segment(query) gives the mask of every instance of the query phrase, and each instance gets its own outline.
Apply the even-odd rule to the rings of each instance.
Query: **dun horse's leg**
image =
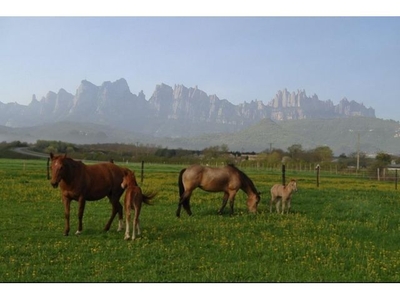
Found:
[[[176,216],[179,217],[180,217],[180,215],[182,204],[185,200],[184,198],[184,194],[182,195],[181,195],[178,203],[178,207],[176,212]]]
[[[221,215],[227,203],[229,196],[230,195],[226,192],[225,191],[221,207],[218,211],[218,215],[219,214]]]
[[[78,219],[79,224],[78,225],[78,229],[75,234],[77,235],[81,234],[83,227],[82,220],[83,222],[83,217],[86,201],[81,197],[80,197],[78,202],[79,202]]]
[[[177,212],[176,210],[176,215],[179,219],[180,215],[182,204],[185,200],[183,197],[183,195],[182,195],[179,200],[178,205]]]
[[[178,204],[178,208],[176,212],[176,217],[180,217],[181,206],[182,206],[180,202]]]
[[[287,214],[289,214],[289,210],[291,209],[291,198],[289,198],[287,204],[288,202],[287,210]]]
[[[281,211],[282,215],[283,215],[285,211],[286,207],[286,199],[282,199],[282,213]]]
[[[64,232],[64,236],[68,236],[69,235],[70,227],[70,206],[71,200],[67,198],[63,198],[64,209],[65,225]]]
[[[189,216],[193,215],[192,214],[190,206],[190,197],[188,197],[183,203],[183,207]]]
[[[278,200],[277,202],[276,200],[276,211],[279,215],[280,211],[281,201],[283,200],[279,199]]]
[[[190,202],[191,192],[187,192],[185,191],[180,198],[180,200],[178,204],[178,208],[176,212],[176,216],[179,217],[180,217],[181,206],[182,207],[184,208],[190,217],[192,214],[190,207]]]
[[[234,213],[234,197],[233,197],[229,200],[231,213],[230,215],[232,216]]]

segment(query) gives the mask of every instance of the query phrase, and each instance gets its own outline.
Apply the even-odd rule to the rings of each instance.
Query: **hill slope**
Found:
[[[256,124],[236,133],[226,134],[204,135],[195,138],[187,139],[180,139],[176,140],[180,146],[189,148],[189,146],[200,149],[203,144],[214,145],[228,144],[230,150],[239,151],[255,151],[257,152],[272,148],[285,149],[294,144],[301,144],[304,149],[311,149],[320,146],[327,145],[338,155],[342,153],[349,154],[357,151],[359,134],[359,150],[366,153],[375,153],[379,151],[396,154],[400,154],[400,122],[364,117],[351,117],[353,118],[335,119],[330,119],[296,120],[281,122],[274,122],[268,119],[265,119]]]
[[[281,122],[275,122],[269,119],[264,119],[256,124],[234,133],[206,134],[185,138],[157,137],[97,124],[65,122],[22,128],[12,128],[0,126],[0,138],[5,141],[13,141],[18,140],[32,143],[39,139],[52,140],[59,140],[78,144],[103,143],[151,144],[162,147],[200,150],[207,147],[225,144],[233,151],[252,151],[259,152],[267,149],[274,148],[286,150],[290,146],[294,144],[301,144],[304,149],[312,149],[318,146],[328,145],[337,156],[342,153],[349,154],[357,151],[359,135],[359,150],[366,153],[375,153],[379,151],[396,154],[400,154],[400,122],[364,117],[354,117],[341,119],[297,120]]]

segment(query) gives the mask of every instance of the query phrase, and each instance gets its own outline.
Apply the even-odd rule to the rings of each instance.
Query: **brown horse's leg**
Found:
[[[82,223],[83,217],[86,201],[81,197],[80,197],[78,202],[79,202],[78,219],[79,224],[78,225],[78,229],[76,233],[74,234],[79,235],[82,231],[83,227]]]
[[[141,201],[142,203],[141,195],[136,195],[135,197],[134,207],[135,211],[133,229],[132,239],[133,241],[136,237],[136,229],[139,237],[141,235],[140,222],[139,217],[141,209]]]
[[[221,215],[226,205],[229,198],[229,194],[226,192],[225,191],[224,195],[221,208],[218,210],[218,214],[220,214]]]
[[[118,228],[117,230],[118,232],[122,230],[123,228],[123,208],[119,201],[119,199],[117,203],[118,223]]]
[[[109,230],[114,219],[118,212],[119,216],[119,220],[122,220],[122,206],[120,202],[119,203],[119,198],[115,199],[113,198],[109,198],[112,205],[112,212],[109,220],[105,226],[104,231],[108,231]],[[119,230],[121,229],[119,228],[118,228]]]
[[[130,224],[131,210],[130,205],[128,206],[126,206],[125,213],[125,222],[126,224],[124,240],[128,240],[130,236],[129,234],[130,228]]]
[[[116,215],[118,211],[117,205],[114,203],[112,203],[112,212],[109,220],[106,224],[104,228],[104,231],[108,231],[110,228],[114,218],[115,218]]]
[[[70,206],[71,200],[65,197],[63,197],[64,210],[65,224],[64,232],[64,236],[68,236],[69,235],[70,227]]]

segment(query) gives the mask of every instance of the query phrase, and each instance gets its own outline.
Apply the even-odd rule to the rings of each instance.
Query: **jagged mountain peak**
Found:
[[[130,92],[130,90],[127,81],[123,78],[122,78],[113,82],[109,81],[104,81],[100,88],[103,89],[112,89],[117,90],[121,92]]]
[[[127,82],[123,77],[115,81],[105,81],[99,87],[87,80],[82,80],[74,95],[61,88],[58,93],[50,92],[38,102],[34,95],[30,106],[16,105],[11,111],[8,105],[0,105],[0,125],[7,125],[16,127],[34,125],[59,121],[90,122],[109,125],[152,135],[173,136],[193,135],[191,131],[198,133],[205,132],[230,132],[242,129],[263,119],[270,119],[274,121],[321,118],[335,118],[355,116],[362,116],[375,117],[375,110],[353,101],[348,101],[345,97],[337,106],[330,100],[325,101],[319,100],[317,95],[307,96],[305,90],[300,89],[291,92],[286,88],[278,91],[272,100],[265,104],[260,100],[253,100],[235,105],[225,99],[220,100],[216,94],[210,95],[196,86],[189,88],[181,84],[176,84],[172,87],[164,83],[157,84],[151,98],[147,100],[142,90],[136,95],[131,92]]]

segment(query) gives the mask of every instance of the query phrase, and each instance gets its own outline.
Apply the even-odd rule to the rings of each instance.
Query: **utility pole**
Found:
[[[359,171],[359,167],[360,153],[360,134],[358,131],[357,136],[357,169],[356,167],[357,172]]]

